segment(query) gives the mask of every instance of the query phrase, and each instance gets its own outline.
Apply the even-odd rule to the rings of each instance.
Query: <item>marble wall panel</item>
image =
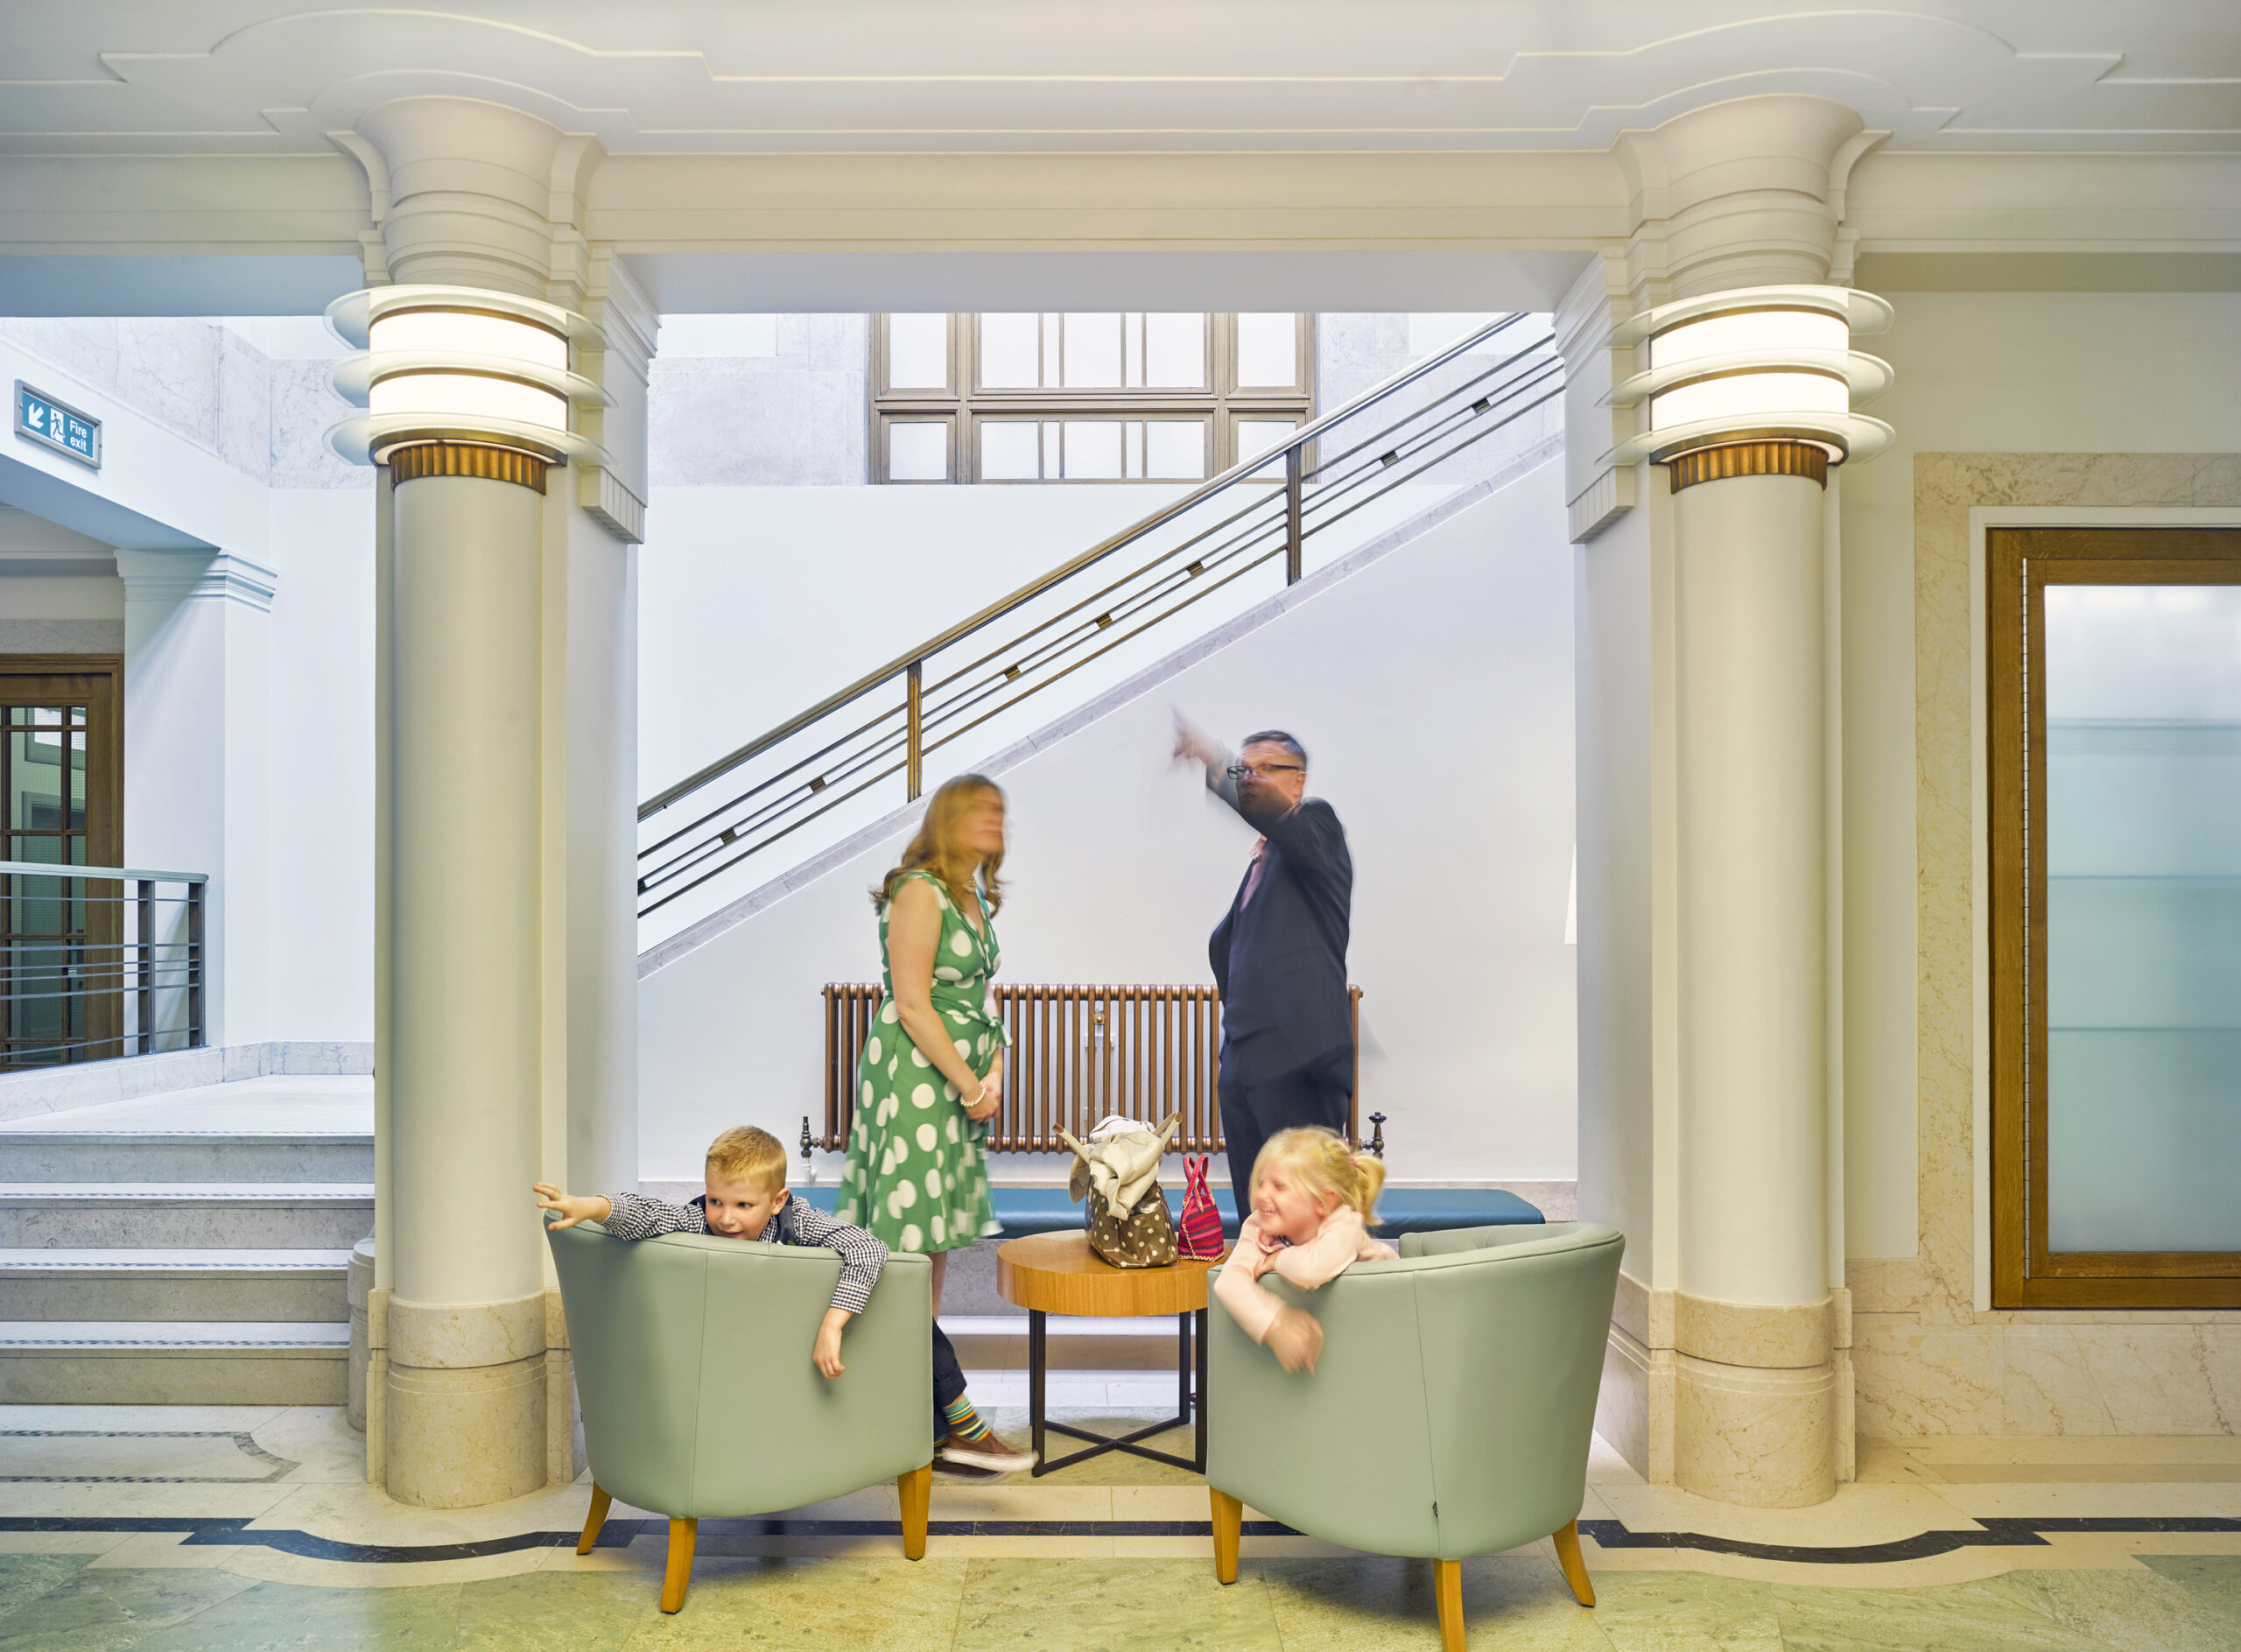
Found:
[[[1919,1128],[1917,1257],[1854,1261],[1858,1430],[1868,1437],[2231,1434],[2241,1427],[2241,1314],[2084,1311],[2051,1316],[1975,1311],[1973,848],[1970,511],[1977,507],[2241,506],[2241,456],[2229,454],[1925,453],[1914,457]]]
[[[370,488],[374,475],[373,467],[351,465],[338,456],[326,445],[326,432],[357,411],[334,392],[327,382],[328,362],[314,359],[280,361],[272,364],[270,425],[270,482],[275,489],[327,489]]]
[[[271,469],[275,362],[228,329],[215,327],[215,453],[228,464],[249,475],[267,478]]]
[[[1873,1438],[1917,1438],[1946,1435],[1992,1435],[2005,1432],[2004,1374],[1999,1335],[1980,1327],[1926,1327],[1910,1315],[1857,1314],[1854,1324],[1855,1417],[1858,1433]]]
[[[649,459],[651,486],[857,486],[868,482],[869,318],[860,314],[781,316],[776,356],[657,356],[649,375]]]
[[[218,452],[220,328],[207,323],[151,318],[124,318],[116,322],[118,346],[115,393],[147,415],[207,450]]]

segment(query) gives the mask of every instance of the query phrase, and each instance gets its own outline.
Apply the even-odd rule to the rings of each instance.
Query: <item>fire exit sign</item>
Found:
[[[48,447],[98,471],[102,462],[101,421],[82,413],[18,380],[15,382],[14,425],[17,434]]]

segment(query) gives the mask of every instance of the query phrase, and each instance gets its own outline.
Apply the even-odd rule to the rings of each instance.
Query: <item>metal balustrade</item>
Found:
[[[0,860],[0,1071],[46,1066],[198,1047],[205,1044],[205,874]]]
[[[643,917],[887,784],[897,805],[920,796],[928,759],[1044,690],[1089,667],[1226,589],[1233,601],[1253,598],[1257,573],[1272,594],[1304,576],[1311,552],[1332,561],[1379,530],[1376,506],[1411,482],[1457,485],[1468,450],[1563,393],[1562,365],[1546,325],[1521,313],[1475,330],[1092,548],[796,715],[640,805],[642,823],[692,799],[691,816],[641,849],[637,888]]]
[[[1109,1114],[1157,1124],[1173,1112],[1183,1117],[1170,1151],[1224,1151],[1217,1086],[1221,1008],[1214,987],[1200,985],[996,985],[993,994],[997,1013],[1011,1036],[998,1111],[990,1121],[987,1146],[993,1151],[1065,1151],[1057,1133],[1061,1128],[1081,1138]],[[857,1067],[881,1007],[883,990],[876,985],[834,983],[824,988],[825,1036],[825,1122],[819,1145],[834,1151],[847,1145],[858,1098]],[[1358,1145],[1359,987],[1348,989],[1357,1053],[1346,1128],[1348,1142]]]

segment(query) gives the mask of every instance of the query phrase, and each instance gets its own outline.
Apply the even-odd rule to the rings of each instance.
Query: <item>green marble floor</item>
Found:
[[[1205,1560],[703,1558],[683,1613],[660,1615],[650,1578],[625,1572],[566,1575],[545,1571],[478,1582],[341,1590],[254,1580],[216,1569],[92,1565],[88,1555],[0,1554],[0,1652],[655,1652],[655,1648],[802,1648],[817,1652],[986,1652],[997,1648],[1071,1652],[1429,1652],[1438,1646],[1429,1564],[1374,1557],[1246,1561],[1235,1586],[1219,1586]],[[1546,1562],[1514,1556],[1465,1563],[1465,1606],[1474,1646],[1511,1652],[2231,1652],[2241,1646],[2241,1556],[2152,1556],[2130,1569],[2013,1571],[1983,1582],[1912,1589],[1858,1589],[1751,1582],[1688,1571],[1609,1571],[1598,1578],[1598,1608],[1580,1610]]]

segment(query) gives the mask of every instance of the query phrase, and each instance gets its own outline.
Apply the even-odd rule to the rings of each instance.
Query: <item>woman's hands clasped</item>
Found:
[[[992,1117],[1001,1109],[1005,1055],[1000,1050],[981,1085],[979,1102],[967,1104],[964,1108],[966,1118],[973,1121],[983,1121]]]

